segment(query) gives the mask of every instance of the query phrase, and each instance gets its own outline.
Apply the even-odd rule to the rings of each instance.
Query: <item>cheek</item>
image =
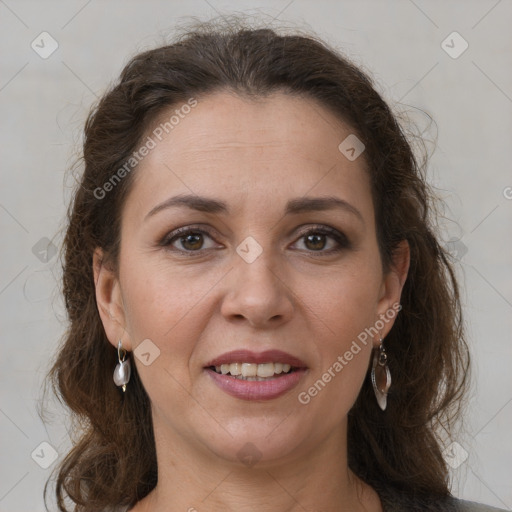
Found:
[[[142,337],[154,337],[163,341],[174,339],[185,326],[190,327],[187,318],[201,302],[202,298],[211,290],[222,274],[220,271],[205,271],[200,274],[191,266],[173,264],[164,257],[141,254],[137,256],[126,256],[120,264],[125,273],[121,276],[123,292],[123,300],[126,312],[126,321],[136,345]]]
[[[162,254],[142,254],[127,250],[121,257],[121,277],[125,310],[126,330],[131,340],[138,372],[146,390],[155,403],[167,402],[172,395],[175,408],[186,407],[190,397],[186,390],[191,391],[198,372],[197,349],[201,339],[208,333],[212,315],[218,310],[212,302],[216,300],[215,294],[229,268],[221,265],[203,266],[201,271],[197,270],[198,263],[178,264],[172,262]],[[146,366],[143,360],[137,358],[139,343],[148,339],[155,345],[158,356],[150,365]]]
[[[199,277],[192,278],[190,272],[182,268],[177,270],[160,258],[142,257],[127,257],[122,263],[125,269],[123,291],[123,297],[126,314],[126,329],[131,339],[134,352],[134,361],[143,386],[150,397],[155,410],[167,409],[172,401],[172,411],[187,411],[190,407],[190,393],[193,386],[194,373],[190,365],[197,341],[206,329],[209,316],[205,308],[208,302],[208,290],[212,289],[220,276],[205,273]],[[138,354],[148,352],[148,346],[151,358],[149,366]],[[153,353],[158,355],[153,358]]]
[[[382,280],[379,270],[379,263],[372,258],[365,259],[358,256],[348,261],[346,265],[330,271],[322,276],[317,274],[316,279],[303,275],[304,282],[302,288],[309,291],[302,293],[302,299],[323,324],[327,333],[339,343],[355,337],[362,331],[374,324],[377,319],[377,309],[379,292]]]
[[[305,404],[314,399],[313,409],[331,409],[334,403],[338,413],[333,415],[333,420],[346,414],[354,402],[366,376],[374,339],[379,335],[372,334],[371,328],[377,320],[377,308],[380,279],[378,262],[370,261],[366,263],[359,258],[358,263],[331,274],[329,279],[317,280],[323,286],[314,288],[315,292],[303,295],[305,303],[316,318],[317,334],[315,342],[318,356],[318,363],[312,370],[306,386],[299,390],[304,393],[298,399]]]

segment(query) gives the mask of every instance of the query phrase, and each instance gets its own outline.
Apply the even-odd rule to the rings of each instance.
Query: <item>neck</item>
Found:
[[[329,512],[352,511],[381,511],[380,500],[375,492],[352,473],[348,467],[346,449],[346,423],[343,429],[333,432],[311,451],[297,449],[288,461],[259,461],[250,467],[214,456],[186,443],[183,439],[174,439],[170,432],[162,428],[155,428],[155,437],[158,466],[158,483],[154,490],[134,508],[133,512],[167,512],[172,511],[203,512],[216,511],[261,512],[319,510]]]

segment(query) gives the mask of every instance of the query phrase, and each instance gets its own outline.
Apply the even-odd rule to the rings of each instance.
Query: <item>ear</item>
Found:
[[[407,278],[410,264],[410,248],[407,240],[402,240],[398,245],[393,256],[393,261],[390,270],[384,275],[377,308],[378,317],[384,325],[379,335],[384,339],[390,331],[394,323],[400,309],[400,300],[403,287]],[[377,346],[379,340],[375,340]]]
[[[131,351],[131,342],[127,336],[122,337],[125,332],[125,313],[119,281],[117,276],[113,269],[106,263],[103,251],[98,247],[93,254],[93,269],[97,306],[107,337],[112,345],[116,348],[120,339],[122,339],[124,348]]]

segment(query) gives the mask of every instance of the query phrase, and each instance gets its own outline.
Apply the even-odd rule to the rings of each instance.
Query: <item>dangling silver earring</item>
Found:
[[[118,345],[118,364],[117,364],[113,374],[113,378],[114,382],[117,386],[122,387],[123,392],[127,391],[126,390],[126,384],[129,382],[131,373],[131,366],[130,361],[127,357],[127,351],[123,349],[121,340],[119,340]]]
[[[381,338],[378,350],[374,349],[374,353],[371,374],[371,379],[378,405],[383,410],[385,410],[387,405],[387,394],[391,384],[391,377],[387,361],[387,356]]]

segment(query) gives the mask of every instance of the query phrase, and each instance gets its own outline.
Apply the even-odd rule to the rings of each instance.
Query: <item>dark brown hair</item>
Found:
[[[149,399],[134,368],[127,395],[122,395],[111,380],[118,353],[108,341],[97,308],[92,266],[93,251],[99,246],[115,268],[118,256],[121,210],[137,169],[115,184],[101,199],[96,192],[128,161],[162,113],[195,97],[199,101],[209,93],[225,90],[247,97],[264,97],[278,90],[315,100],[349,126],[366,147],[363,154],[370,176],[376,219],[378,244],[385,272],[389,268],[399,241],[407,240],[411,250],[411,265],[401,298],[402,309],[385,342],[393,381],[385,413],[378,408],[368,378],[349,414],[348,447],[350,469],[377,490],[385,486],[413,494],[449,495],[448,471],[442,455],[440,432],[449,433],[459,415],[470,359],[464,339],[459,291],[451,260],[436,238],[433,220],[433,195],[426,181],[424,166],[420,165],[403,130],[387,104],[376,91],[370,78],[342,55],[314,36],[299,33],[281,34],[270,28],[247,28],[242,22],[213,22],[196,25],[171,44],[138,54],[127,63],[117,83],[101,98],[86,120],[83,152],[84,170],[68,213],[69,220],[63,248],[63,291],[70,325],[50,375],[56,391],[78,422],[73,448],[59,466],[56,481],[56,493],[60,511],[68,510],[66,500],[74,502],[77,511],[102,509],[118,505],[132,505],[149,493],[157,483],[157,467]]]

